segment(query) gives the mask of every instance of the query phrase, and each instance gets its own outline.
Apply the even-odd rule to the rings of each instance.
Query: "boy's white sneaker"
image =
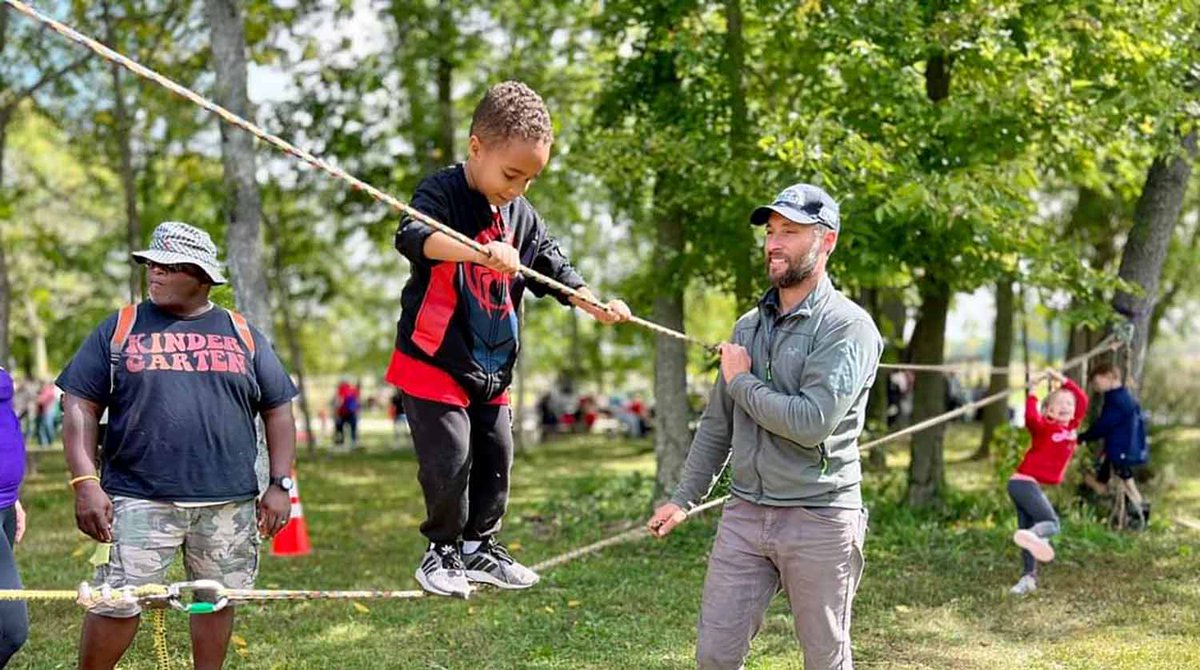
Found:
[[[1036,578],[1033,575],[1025,574],[1020,579],[1009,591],[1010,595],[1024,596],[1036,590],[1037,586]]]
[[[465,569],[457,544],[443,544],[431,543],[415,575],[418,582],[425,591],[438,595],[467,598],[472,591],[465,573]]]
[[[493,537],[489,537],[475,552],[463,554],[466,578],[471,582],[487,584],[503,589],[516,590],[529,588],[537,583],[540,578],[538,574],[513,559],[504,546],[498,543]]]
[[[1053,561],[1055,556],[1055,552],[1053,547],[1048,541],[1034,533],[1033,531],[1025,529],[1021,529],[1014,532],[1013,540],[1018,546],[1030,552],[1037,561],[1045,563]]]

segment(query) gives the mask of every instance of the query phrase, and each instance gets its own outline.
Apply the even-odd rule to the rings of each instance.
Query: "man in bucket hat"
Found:
[[[207,233],[185,223],[165,222],[156,228],[149,248],[132,256],[146,266],[150,298],[108,317],[86,340],[56,381],[64,392],[64,441],[79,529],[100,543],[96,581],[115,587],[165,583],[167,570],[181,547],[188,580],[213,579],[230,588],[251,588],[257,572],[260,537],[276,534],[289,519],[290,469],[296,441],[290,402],[297,392],[266,337],[237,314],[209,302],[211,286],[225,282],[216,247]],[[129,646],[138,627],[140,608],[133,603],[92,607],[84,621],[80,653],[80,668],[112,669]],[[233,611],[227,608],[215,613],[191,617],[194,668],[220,668],[232,633]],[[255,418],[261,415],[265,427],[271,482],[260,501],[254,465],[257,452]],[[99,421],[106,409],[110,420],[97,454]]]
[[[882,338],[869,315],[834,288],[826,273],[826,262],[836,246],[841,224],[838,205],[822,188],[797,183],[751,214],[751,223],[766,226],[764,248],[767,273],[773,286],[754,309],[736,321],[731,342],[721,345],[721,369],[688,455],[681,481],[668,503],[659,507],[647,525],[653,534],[664,536],[686,517],[685,510],[703,500],[728,460],[732,469],[731,498],[725,507],[710,557],[701,606],[697,647],[697,667],[708,670],[741,668],[771,599],[781,589],[788,595],[807,670],[852,669],[850,638],[851,603],[864,567],[862,551],[868,517],[862,505],[858,439],[864,424],[866,403],[882,350]]]

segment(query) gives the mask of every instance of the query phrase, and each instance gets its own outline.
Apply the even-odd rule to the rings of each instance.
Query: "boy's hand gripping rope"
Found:
[[[378,202],[382,202],[487,257],[491,257],[490,251],[473,239],[436,220],[405,203],[277,136],[191,90],[119,53],[101,43],[42,13],[20,0],[3,0],[12,8],[28,17],[48,26],[60,35],[89,49],[108,61],[120,65],[141,78],[154,82],[219,117],[226,122],[241,129],[310,165],[347,184],[355,191],[362,191]],[[607,305],[531,268],[520,266],[519,271],[523,275],[600,310],[611,312]],[[636,316],[631,316],[628,321],[660,334],[713,350],[715,346],[695,338]]]

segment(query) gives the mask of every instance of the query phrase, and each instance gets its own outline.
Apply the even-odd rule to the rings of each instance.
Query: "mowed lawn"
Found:
[[[1157,453],[1170,462],[1167,486],[1148,491],[1156,504],[1150,532],[1117,534],[1071,506],[1069,490],[1056,493],[1065,522],[1057,562],[1043,570],[1042,589],[1026,600],[1005,595],[1019,574],[1019,558],[1010,541],[1014,518],[991,464],[960,462],[977,440],[971,427],[955,426],[950,435],[948,477],[954,492],[939,511],[915,513],[898,503],[903,493],[904,447],[891,456],[889,472],[868,474],[873,526],[867,542],[867,570],[856,602],[854,626],[856,665],[861,668],[1200,668],[1200,533],[1174,521],[1200,518],[1200,431],[1175,430],[1156,441]],[[689,668],[705,562],[717,514],[688,523],[666,541],[639,540],[554,569],[531,592],[484,592],[467,601],[431,598],[409,601],[309,602],[240,607],[235,642],[227,668],[435,669],[440,668]],[[300,464],[300,492],[315,551],[306,558],[272,558],[264,553],[259,585],[268,588],[417,588],[412,574],[424,546],[416,529],[424,513],[410,450],[388,450],[381,435],[363,454],[322,456]],[[550,442],[519,454],[514,470],[514,490],[503,538],[519,559],[531,564],[618,532],[650,511],[654,449],[649,442],[577,438]],[[72,503],[60,454],[39,454],[39,472],[28,479],[23,497],[30,513],[29,532],[17,551],[23,578],[29,588],[71,588],[90,577],[90,543],[74,527]],[[32,602],[30,640],[10,668],[74,668],[82,611],[72,604]],[[778,598],[752,651],[748,668],[802,669],[785,600]],[[167,623],[174,667],[190,667],[185,616],[171,612]],[[121,668],[154,669],[149,620]]]

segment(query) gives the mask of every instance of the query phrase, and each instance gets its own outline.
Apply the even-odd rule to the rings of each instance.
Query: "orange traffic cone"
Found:
[[[272,544],[271,555],[276,556],[301,556],[310,554],[312,550],[309,538],[306,520],[305,521],[299,497],[298,484],[294,468],[291,476],[295,484],[290,494],[291,512],[289,521],[275,537]]]

